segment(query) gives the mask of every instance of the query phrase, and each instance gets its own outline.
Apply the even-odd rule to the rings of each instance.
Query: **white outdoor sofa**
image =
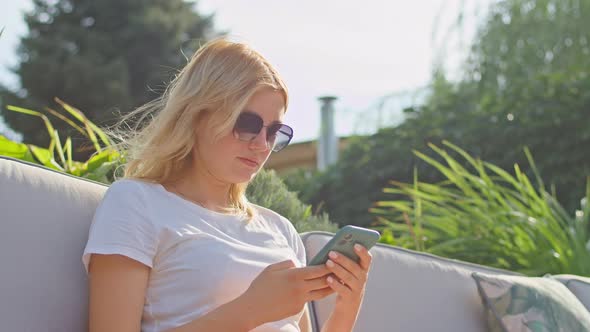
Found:
[[[87,239],[89,227],[96,207],[108,187],[102,184],[63,174],[35,164],[0,156],[0,332],[40,332],[44,331],[69,332],[87,330],[87,277],[80,259]],[[484,311],[476,286],[470,275],[474,271],[492,274],[516,274],[509,272],[438,257],[390,246],[378,244],[371,251],[374,258],[363,305],[355,330],[363,332],[392,331],[462,331],[473,332],[486,331]],[[327,318],[334,300],[333,296],[310,304],[314,329],[318,331]],[[590,309],[590,286],[581,278],[562,276],[562,280],[585,305]],[[301,233],[309,259],[327,242],[332,234],[324,232]]]

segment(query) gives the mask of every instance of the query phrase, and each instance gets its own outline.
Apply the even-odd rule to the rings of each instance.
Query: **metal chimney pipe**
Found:
[[[318,170],[323,171],[329,166],[337,161],[338,157],[338,138],[335,133],[334,118],[334,102],[338,98],[334,96],[324,96],[318,98],[321,104],[321,120],[320,135],[318,144],[317,163]]]

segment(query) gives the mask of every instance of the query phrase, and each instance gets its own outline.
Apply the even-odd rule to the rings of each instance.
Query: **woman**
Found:
[[[361,261],[357,264],[341,255],[334,256],[326,265],[307,267],[304,247],[297,232],[288,220],[274,212],[248,202],[244,194],[248,183],[262,167],[272,151],[279,151],[291,141],[293,130],[281,122],[287,108],[287,89],[277,72],[261,55],[244,44],[219,39],[203,45],[173,81],[161,98],[132,112],[122,122],[138,115],[149,120],[145,127],[132,129],[128,137],[119,137],[127,154],[124,176],[110,186],[95,213],[82,259],[89,276],[89,326],[91,332],[112,331],[311,331],[310,319],[305,303],[337,293],[336,305],[323,331],[352,331],[362,302],[372,255],[359,245],[358,251]]]

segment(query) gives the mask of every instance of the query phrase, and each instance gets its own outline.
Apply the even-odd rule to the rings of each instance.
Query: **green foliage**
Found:
[[[29,33],[21,39],[18,51],[19,63],[14,71],[20,78],[22,91],[12,91],[5,87],[1,89],[2,103],[22,106],[32,109],[42,109],[52,105],[53,97],[58,97],[84,109],[89,119],[101,125],[112,125],[117,117],[113,110],[124,114],[161,94],[166,83],[187,60],[205,39],[213,36],[212,17],[205,17],[196,12],[194,3],[182,0],[125,0],[78,1],[60,0],[33,0],[34,8],[24,16]],[[3,112],[6,123],[23,134],[23,140],[39,146],[49,139],[40,123],[27,121],[9,112]],[[56,123],[56,129],[75,140],[83,138],[64,123]],[[74,155],[84,159],[88,156],[87,151],[74,151]]]
[[[418,176],[409,184],[392,181],[393,186],[385,188],[384,192],[396,198],[392,200],[379,201],[371,211],[377,215],[392,244],[475,263],[507,269],[531,275],[555,274],[566,273],[590,276],[590,252],[587,246],[590,239],[590,177],[587,183],[585,197],[582,201],[582,207],[573,216],[567,213],[554,196],[549,193],[537,171],[530,152],[524,149],[538,184],[534,186],[518,165],[514,164],[514,175],[490,163],[474,158],[463,150],[447,142],[443,144],[460,157],[455,158],[449,152],[434,145],[429,146],[444,162],[438,161],[420,152],[415,152],[417,156],[442,175],[445,181],[435,184],[418,181]]]
[[[289,189],[291,191],[295,192],[302,201],[307,201],[310,197],[317,189],[312,181],[319,173],[319,171],[314,169],[298,168],[293,170],[289,171],[285,174],[281,174],[280,176],[282,180]]]
[[[67,137],[62,146],[60,135],[47,116],[39,112],[15,106],[8,106],[7,109],[18,113],[35,116],[42,119],[50,138],[49,148],[44,148],[31,144],[18,143],[0,135],[0,155],[3,155],[39,164],[66,173],[104,183],[111,183],[116,169],[124,160],[117,151],[111,148],[112,143],[106,134],[86,117],[83,113],[70,105],[60,100],[55,100],[66,110],[73,119],[68,118],[56,112],[54,114],[76,129],[79,133],[91,141],[96,152],[86,162],[80,162],[73,159],[72,153],[73,147],[71,137]],[[81,126],[74,122],[79,121]]]
[[[440,161],[440,157],[427,148],[429,143],[439,144],[444,140],[460,143],[470,154],[490,162],[503,169],[511,169],[514,163],[527,164],[521,150],[526,146],[535,155],[538,169],[545,182],[567,211],[574,211],[585,191],[582,179],[590,174],[590,87],[590,19],[590,2],[574,0],[506,0],[492,4],[489,15],[480,28],[465,66],[465,76],[458,82],[449,82],[440,68],[434,72],[430,95],[422,105],[407,109],[405,122],[394,128],[386,128],[371,136],[356,138],[334,167],[311,179],[310,183],[316,190],[306,196],[306,201],[327,211],[332,219],[342,224],[372,225],[373,217],[367,212],[373,202],[384,199],[381,189],[390,181],[412,182],[414,169],[418,170],[422,181],[433,182],[444,180],[441,174],[413,154],[412,150],[418,150]],[[530,167],[522,170],[529,177],[534,176]]]
[[[247,192],[247,196],[251,202],[270,209],[282,215],[291,221],[299,232],[303,232],[315,230],[320,230],[334,232],[338,229],[337,225],[330,222],[327,214],[313,215],[310,205],[303,204],[298,198],[296,193],[289,191],[287,187],[273,170],[262,170],[254,179],[248,187]]]

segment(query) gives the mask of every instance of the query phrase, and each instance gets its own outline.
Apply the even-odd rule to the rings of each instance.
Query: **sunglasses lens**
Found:
[[[293,135],[293,129],[287,125],[281,124],[278,129],[273,136],[274,138],[274,142],[269,146],[271,146],[273,151],[277,152],[281,150],[288,145]]]
[[[262,119],[258,116],[253,114],[247,113],[242,113],[238,118],[234,127],[234,131],[240,140],[249,141],[255,138],[263,127],[263,123]]]

